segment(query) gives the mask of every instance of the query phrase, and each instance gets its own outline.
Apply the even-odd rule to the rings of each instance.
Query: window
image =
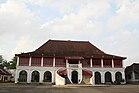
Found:
[[[41,66],[41,57],[32,57],[31,62],[31,66]]]
[[[53,58],[49,58],[45,57],[43,59],[43,66],[45,66],[52,67],[53,65]]]
[[[29,57],[20,57],[19,60],[19,66],[29,66]]]
[[[112,60],[114,61],[114,67],[122,67],[122,60],[120,59],[116,59]]]
[[[92,62],[92,66],[95,67],[101,67],[101,59],[93,59]]]
[[[112,59],[104,59],[103,62],[103,66],[106,67],[112,67]]]
[[[56,58],[55,61],[55,66],[58,67],[65,67],[66,65],[65,59],[61,58]]]

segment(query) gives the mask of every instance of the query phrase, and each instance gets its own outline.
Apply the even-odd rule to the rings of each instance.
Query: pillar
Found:
[[[43,56],[41,59],[41,65],[43,68]]]
[[[15,76],[15,83],[18,83],[19,74],[18,69],[16,69]]]
[[[78,64],[80,64],[80,60],[78,60]]]
[[[116,81],[115,80],[115,72],[110,72],[112,76],[112,82]]]
[[[112,68],[114,68],[114,62],[112,58]]]
[[[103,69],[103,59],[101,59],[101,66]]]
[[[51,72],[52,76],[52,81],[51,79],[52,83],[55,83],[55,77],[56,79],[55,75],[56,77],[55,73],[56,75],[55,71],[55,70]]]
[[[105,83],[105,73],[103,72],[101,72],[101,83]]]
[[[80,60],[78,62],[78,68],[82,68]]]
[[[92,74],[93,78],[92,76],[92,85],[95,85],[95,74],[93,70]]]
[[[90,67],[92,67],[92,58],[90,58]]]
[[[55,67],[55,57],[53,57],[53,67]]]
[[[28,70],[27,73],[27,83],[31,83],[31,76],[32,74],[30,70]]]
[[[16,66],[19,66],[19,56],[17,56],[17,62]]]
[[[29,66],[31,66],[31,61],[32,57],[30,55],[29,62]]]
[[[43,78],[44,74],[43,76],[43,71],[38,72],[40,73],[40,76],[39,80],[40,78],[39,83],[43,83]]]

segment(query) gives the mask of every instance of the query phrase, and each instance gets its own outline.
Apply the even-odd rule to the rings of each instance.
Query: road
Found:
[[[118,85],[102,86],[79,86],[81,85],[77,86],[79,85],[71,86],[72,85],[68,86],[69,85],[63,86],[52,86],[48,85],[50,86],[44,85],[32,85],[22,84],[24,85],[20,84],[6,83],[0,83],[0,93],[139,93],[139,85]]]

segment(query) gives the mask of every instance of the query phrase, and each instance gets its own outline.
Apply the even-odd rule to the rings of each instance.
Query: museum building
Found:
[[[69,41],[61,40],[48,40],[47,42],[37,49],[35,51],[26,53],[16,54],[17,60],[15,83],[48,83],[46,82],[52,83],[57,85],[74,84],[93,84],[112,83],[116,81],[117,81],[121,82],[124,78],[125,80],[125,75],[123,65],[123,60],[127,58],[125,57],[124,57],[108,54],[104,52],[92,44],[88,41],[73,41],[67,40]]]

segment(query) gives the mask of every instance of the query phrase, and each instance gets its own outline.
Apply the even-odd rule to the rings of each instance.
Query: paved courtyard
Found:
[[[53,86],[37,85],[29,85],[23,84],[25,85],[18,84],[0,83],[0,93],[139,93],[139,85],[118,85],[102,86],[76,86],[78,85],[73,86],[69,85],[63,86]]]

